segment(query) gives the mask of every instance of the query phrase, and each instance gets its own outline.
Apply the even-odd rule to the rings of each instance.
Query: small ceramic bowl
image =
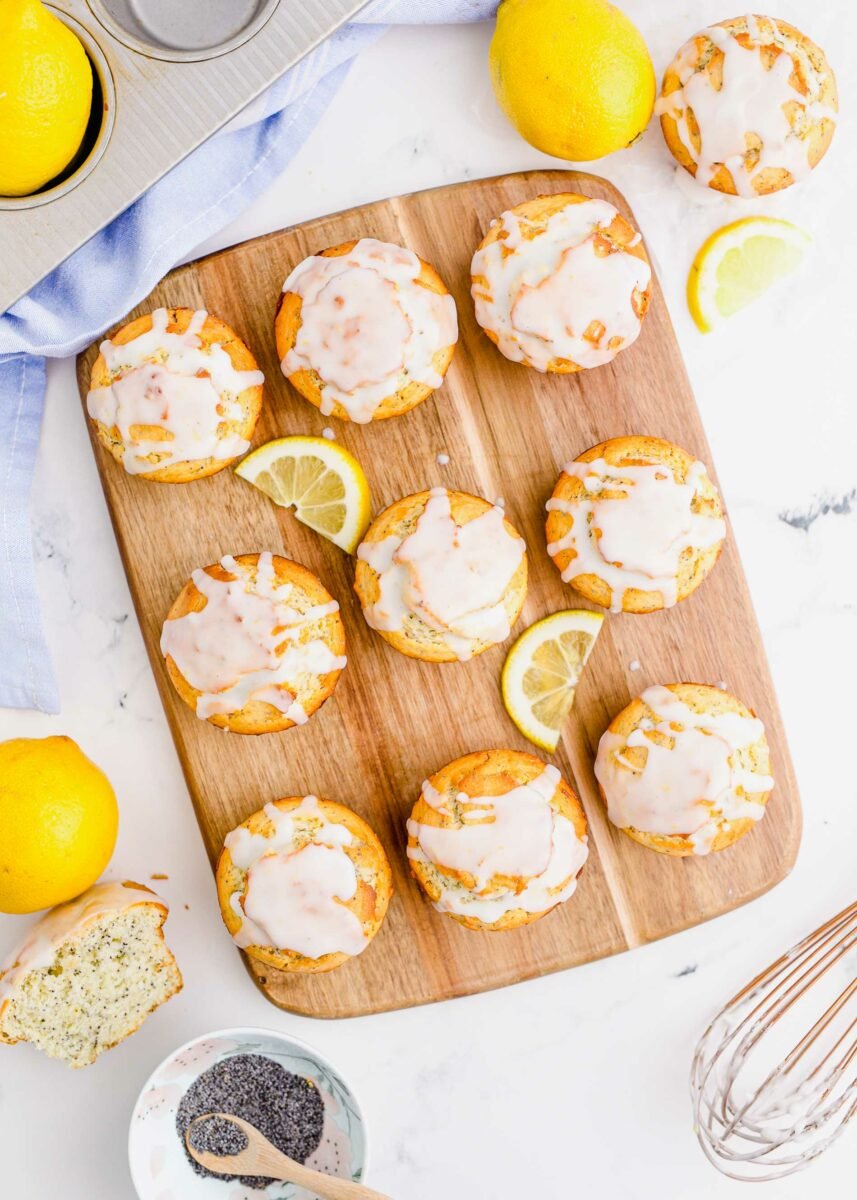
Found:
[[[238,1200],[297,1200],[307,1194],[290,1184],[272,1184],[265,1190],[251,1189],[237,1182],[199,1176],[192,1171],[176,1129],[176,1112],[183,1095],[200,1074],[218,1062],[238,1054],[257,1054],[269,1057],[289,1071],[315,1082],[326,1106],[321,1144],[307,1165],[334,1175],[359,1181],[365,1177],[367,1163],[365,1121],[354,1094],[323,1056],[301,1041],[277,1032],[258,1028],[240,1027],[216,1031],[188,1042],[169,1055],[152,1074],[141,1091],[131,1119],[129,1135],[129,1160],[132,1179],[140,1200]]]

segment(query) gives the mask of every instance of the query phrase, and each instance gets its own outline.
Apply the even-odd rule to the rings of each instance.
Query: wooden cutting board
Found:
[[[275,1004],[303,1014],[333,1017],[372,1013],[485,990],[575,965],[659,938],[742,905],[784,878],[796,858],[801,825],[798,795],[766,659],[734,540],[730,536],[715,572],[694,596],[670,611],[645,616],[609,615],[593,653],[555,761],[583,799],[589,821],[591,853],[574,898],[534,925],[497,935],[469,932],[432,909],[408,874],[404,850],[406,817],[426,775],[465,752],[497,747],[531,749],[504,712],[497,683],[506,648],[497,647],[467,664],[430,665],[402,657],[366,626],[352,591],[353,561],[228,471],[188,486],[165,486],[132,478],[94,441],[95,454],[142,629],[209,855],[215,860],[227,831],[271,798],[312,792],[346,803],[367,818],[382,838],[394,867],[396,893],[383,929],[365,953],[329,975],[293,976],[250,964],[258,985]],[[244,243],[174,270],[128,318],[166,304],[210,309],[232,324],[254,351],[267,378],[265,409],[253,444],[288,434],[319,433],[326,424],[360,460],[370,480],[375,512],[403,495],[437,484],[505,500],[508,515],[529,544],[530,586],[524,613],[513,635],[549,612],[585,604],[561,579],[545,551],[544,506],[563,463],[604,438],[642,432],[675,441],[714,467],[659,285],[638,342],[609,365],[573,376],[545,376],[504,359],[477,327],[469,292],[469,258],[494,216],[539,193],[573,190],[609,200],[634,221],[625,199],[605,180],[576,172],[547,169],[450,186],[364,206]],[[324,418],[292,389],[280,372],[271,328],[282,281],[300,259],[327,246],[365,235],[406,244],[437,267],[458,303],[461,338],[445,383],[435,396],[404,417],[362,427]],[[265,550],[284,553],[311,568],[340,602],[347,632],[349,664],[333,697],[305,727],[261,737],[230,736],[196,718],[170,686],[157,645],[164,615],[192,569],[232,554]],[[704,859],[669,859],[634,843],[607,823],[592,773],[593,750],[612,715],[651,682],[726,682],[766,723],[777,784],[765,820],[734,847]],[[97,346],[79,358],[78,375],[83,396]]]

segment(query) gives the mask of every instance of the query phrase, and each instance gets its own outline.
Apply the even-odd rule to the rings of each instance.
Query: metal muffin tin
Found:
[[[34,196],[0,198],[0,313],[99,230],[362,6],[366,0],[51,0],[48,6],[79,35],[93,68],[93,114],[81,150],[64,172]]]

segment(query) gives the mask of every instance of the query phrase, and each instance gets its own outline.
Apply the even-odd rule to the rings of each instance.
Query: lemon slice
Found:
[[[354,552],[367,528],[370,517],[370,494],[367,479],[358,461],[344,447],[323,438],[308,436],[292,436],[271,441],[252,452],[235,468],[236,474],[263,492],[278,506],[294,508],[296,518],[347,552]]]
[[[525,737],[544,750],[552,752],[556,749],[562,725],[572,706],[577,684],[604,620],[603,615],[587,610],[566,610],[551,615],[530,626],[513,645],[506,658],[501,679],[503,701],[508,714]]]
[[[724,226],[709,237],[698,252],[691,267],[687,287],[687,300],[691,314],[701,332],[709,332],[717,325],[760,297],[775,283],[798,268],[811,242],[809,234],[785,220],[767,217],[749,217]]]

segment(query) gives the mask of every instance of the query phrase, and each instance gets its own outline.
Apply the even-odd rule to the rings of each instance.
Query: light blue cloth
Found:
[[[286,166],[332,99],[356,53],[376,40],[389,24],[444,23],[484,20],[493,14],[497,0],[376,0],[289,71],[242,115],[198,149],[0,317],[0,706],[59,711],[59,700],[41,624],[36,593],[29,516],[29,499],[45,389],[45,358],[76,354],[145,297],[175,263],[245,209]],[[176,225],[175,214],[189,214]]]

